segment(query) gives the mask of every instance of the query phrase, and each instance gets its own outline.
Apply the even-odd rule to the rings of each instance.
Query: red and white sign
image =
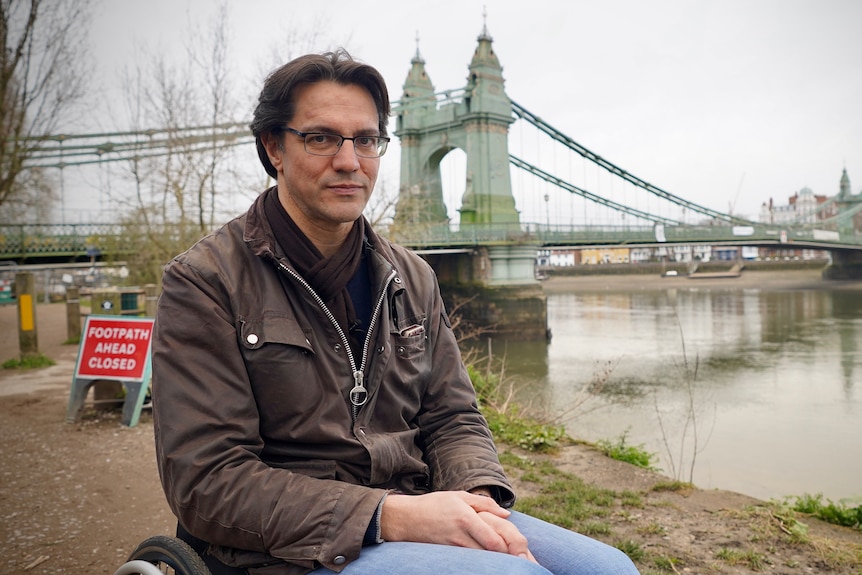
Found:
[[[112,379],[143,382],[148,364],[151,345],[154,318],[134,318],[90,315],[86,319],[75,375],[75,379]]]

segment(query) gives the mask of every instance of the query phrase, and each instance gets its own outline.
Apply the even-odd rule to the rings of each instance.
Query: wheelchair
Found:
[[[211,575],[201,556],[186,542],[176,537],[161,535],[157,535],[149,538],[142,542],[130,555],[127,561],[113,575]]]

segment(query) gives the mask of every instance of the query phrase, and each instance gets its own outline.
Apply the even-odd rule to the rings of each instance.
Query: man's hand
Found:
[[[416,496],[389,494],[384,501],[381,516],[381,534],[383,539],[389,541],[409,541],[441,544],[489,550],[518,556],[536,562],[528,548],[527,540],[512,523],[505,519],[511,514],[489,497],[462,492],[435,492]]]

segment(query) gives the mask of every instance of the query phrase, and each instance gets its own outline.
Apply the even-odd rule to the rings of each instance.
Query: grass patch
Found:
[[[484,411],[490,429],[495,438],[508,444],[517,446],[528,451],[539,452],[554,452],[561,441],[567,437],[562,427],[538,423],[520,414],[514,408],[504,412]]]
[[[653,561],[653,565],[659,570],[663,572],[668,572],[679,573],[676,567],[679,561],[676,558],[662,555],[654,558]]]
[[[508,451],[505,451],[498,454],[499,458],[501,464],[507,467],[515,468],[526,471],[535,468],[535,463],[528,458],[513,453]]]
[[[622,541],[618,541],[614,543],[615,547],[626,554],[634,561],[641,561],[644,557],[645,553],[643,547],[638,542],[631,540],[626,540]]]
[[[645,526],[638,528],[638,532],[645,535],[654,535],[663,536],[666,532],[666,528],[658,522],[651,522]]]
[[[682,492],[694,489],[694,485],[688,482],[673,480],[674,481],[663,482],[659,482],[652,486],[652,491],[657,492]]]
[[[613,459],[629,463],[636,466],[651,470],[656,470],[652,465],[652,460],[655,455],[646,451],[643,444],[637,445],[627,445],[626,440],[628,429],[614,440],[599,440],[596,444],[599,450],[607,456]]]
[[[603,535],[609,535],[611,532],[611,526],[606,522],[588,521],[580,524],[579,532],[585,535],[593,537]]]
[[[579,530],[590,521],[607,517],[610,513],[610,509],[616,500],[616,495],[613,491],[592,486],[573,476],[566,477],[549,481],[541,490],[539,495],[518,500],[517,508],[527,514],[569,529]]]
[[[496,440],[534,452],[554,452],[561,441],[568,439],[563,427],[544,423],[526,413],[522,409],[510,402],[511,393],[506,394],[500,377],[492,373],[484,373],[471,364],[467,364],[467,370],[477,394],[477,398],[493,435]]]
[[[42,354],[40,354],[33,356],[28,356],[21,358],[14,358],[6,361],[1,365],[5,369],[34,369],[48,367],[56,364],[53,360]]]
[[[758,571],[764,568],[767,562],[764,556],[754,551],[745,551],[725,548],[721,548],[716,552],[715,557],[731,566],[743,565],[748,567],[753,570]]]
[[[624,490],[620,495],[621,500],[621,504],[625,507],[630,507],[641,508],[644,506],[642,494],[641,493],[629,490]]]
[[[853,544],[847,545],[834,540],[810,535],[806,524],[800,521],[794,516],[796,512],[785,503],[771,502],[768,506],[752,506],[733,513],[738,517],[745,518],[753,535],[749,540],[754,542],[771,540],[779,538],[790,544],[812,549],[823,564],[831,570],[844,569],[862,569],[862,546]],[[744,558],[735,560],[744,562]]]
[[[801,496],[789,498],[791,508],[795,511],[811,515],[829,523],[853,528],[862,531],[862,506],[852,507],[826,499],[820,494],[813,495],[805,494]]]

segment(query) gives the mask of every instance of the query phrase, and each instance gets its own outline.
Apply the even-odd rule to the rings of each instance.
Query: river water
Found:
[[[856,289],[737,289],[692,287],[674,288],[647,288],[629,279],[613,289],[548,293],[548,322],[553,334],[552,343],[493,342],[494,356],[505,355],[507,376],[519,386],[519,399],[556,416],[572,436],[590,441],[619,439],[624,433],[626,445],[638,445],[655,454],[654,463],[671,477],[692,482],[700,487],[732,490],[763,499],[818,493],[836,502],[862,503],[862,284]]]

